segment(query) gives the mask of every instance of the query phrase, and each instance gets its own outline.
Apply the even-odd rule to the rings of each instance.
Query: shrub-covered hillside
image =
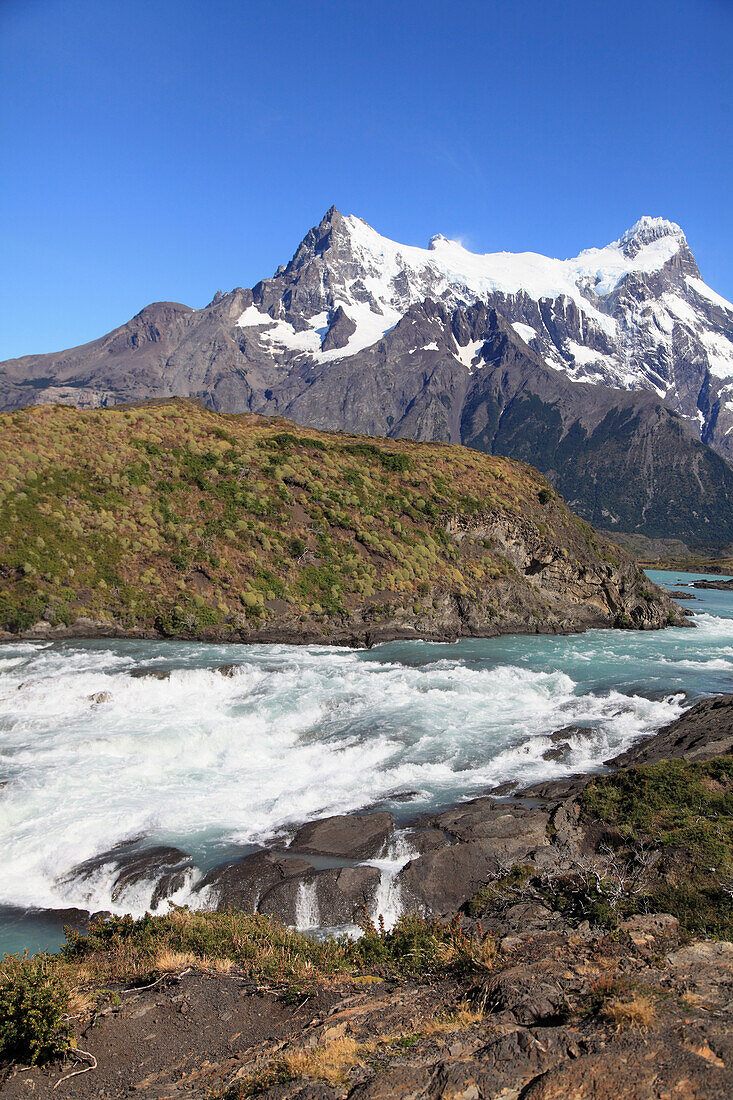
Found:
[[[0,627],[9,633],[157,632],[169,636],[340,638],[410,634],[437,636],[516,629],[562,629],[591,622],[644,626],[661,626],[678,613],[623,554],[570,513],[539,473],[527,466],[454,446],[362,438],[301,428],[281,419],[216,414],[191,401],[171,401],[87,411],[58,406],[34,407],[0,416]]]

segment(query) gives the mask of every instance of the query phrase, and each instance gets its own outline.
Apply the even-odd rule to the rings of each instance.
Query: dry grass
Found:
[[[657,1014],[655,1004],[649,995],[637,991],[625,998],[616,998],[610,1001],[604,1008],[604,1015],[615,1024],[618,1030],[630,1028],[647,1029],[655,1022]]]
[[[98,995],[79,989],[72,989],[69,994],[66,1013],[71,1018],[76,1018],[85,1016],[90,1013],[97,1003]]]
[[[296,1050],[282,1055],[281,1063],[294,1079],[303,1077],[323,1081],[335,1085],[343,1083],[349,1071],[361,1063],[362,1046],[352,1037],[344,1036],[330,1041],[320,1047],[310,1050]]]
[[[163,949],[156,956],[153,963],[153,968],[160,973],[173,973],[201,963],[194,954],[188,952],[180,952],[168,949]]]
[[[474,945],[471,956],[473,963],[478,966],[487,970],[492,970],[494,966],[498,947],[496,940],[492,936],[487,936]]]
[[[235,965],[232,959],[225,957],[219,957],[210,961],[209,966],[215,972],[219,974],[229,974]]]
[[[462,1003],[452,1012],[439,1015],[428,1021],[417,1029],[422,1035],[427,1036],[446,1034],[469,1028],[481,1022],[484,1017],[483,1012],[470,1006],[466,1003]]]

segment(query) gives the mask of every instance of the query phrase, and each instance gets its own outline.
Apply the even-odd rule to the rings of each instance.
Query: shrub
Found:
[[[25,956],[5,956],[0,964],[0,1058],[32,1065],[63,1055],[69,1046],[70,1024],[64,1017],[68,1004],[68,991],[54,971],[51,961],[45,954],[31,958]]]

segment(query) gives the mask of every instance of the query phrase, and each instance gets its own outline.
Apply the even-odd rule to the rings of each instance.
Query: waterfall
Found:
[[[320,924],[320,915],[315,880],[308,882],[299,883],[295,906],[295,926],[298,931],[303,931],[318,928]]]
[[[419,854],[410,843],[408,831],[400,831],[395,833],[387,845],[385,853],[378,859],[367,861],[369,865],[377,867],[380,871],[380,881],[376,891],[370,916],[374,923],[378,925],[380,917],[386,929],[390,930],[395,926],[403,910],[400,884],[397,880],[398,874],[407,863]]]

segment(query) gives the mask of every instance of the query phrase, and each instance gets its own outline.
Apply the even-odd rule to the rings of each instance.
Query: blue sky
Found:
[[[289,259],[301,238],[333,202],[398,241],[423,245],[439,231],[478,251],[533,250],[563,257],[616,238],[642,214],[662,215],[681,223],[708,283],[733,300],[733,0],[557,0],[436,1],[426,0],[278,0],[0,0],[2,261],[0,273],[0,358],[67,347],[103,334],[154,300],[175,300],[202,307],[220,289],[251,285]]]

